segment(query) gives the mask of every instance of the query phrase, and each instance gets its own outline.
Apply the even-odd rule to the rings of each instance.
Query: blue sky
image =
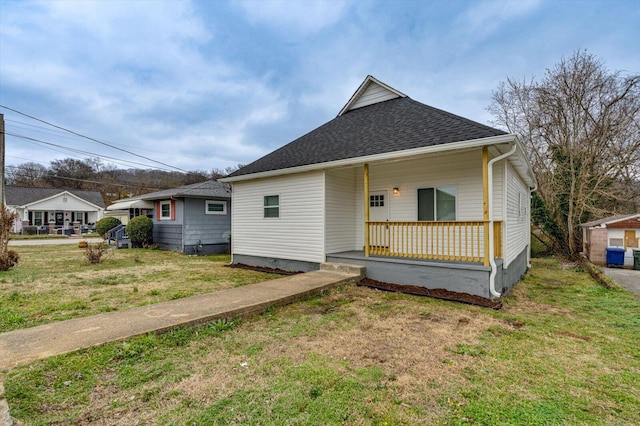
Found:
[[[601,58],[610,70],[640,73],[640,1],[612,1],[336,1],[172,1],[136,0],[32,1],[0,0],[0,104],[183,170],[210,170],[252,161],[334,118],[368,73],[420,102],[487,124],[492,119],[486,109],[491,100],[491,92],[506,78],[540,77],[561,58],[583,48]],[[132,161],[166,169],[162,166],[45,126],[1,107],[5,116],[7,132],[119,160],[101,159],[106,164],[130,168]],[[89,155],[6,135],[6,164],[10,166],[32,161],[48,166],[51,159],[85,158]]]

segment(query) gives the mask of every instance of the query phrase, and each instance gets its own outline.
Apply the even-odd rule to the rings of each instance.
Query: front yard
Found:
[[[197,328],[182,328],[160,336],[149,335],[44,360],[6,372],[5,393],[14,416],[28,424],[302,424],[394,425],[399,424],[640,424],[640,302],[627,292],[602,288],[578,267],[563,265],[552,259],[535,259],[533,270],[506,300],[502,311],[345,285],[326,294],[282,308],[268,310],[261,316],[240,322],[216,322]],[[146,270],[166,273],[184,262],[203,262],[216,272],[212,259],[194,259],[168,253],[152,253],[154,261],[145,254],[139,258]],[[59,283],[74,282],[78,287],[85,278],[79,270],[55,274]],[[123,275],[137,276],[138,261],[111,259],[131,266]],[[111,286],[123,286],[125,293],[135,293],[132,282],[115,282]],[[181,291],[179,285],[159,292],[168,295]],[[147,293],[157,287],[139,287],[137,293]],[[251,276],[248,271],[230,270],[237,274]]]
[[[21,256],[18,266],[0,274],[0,332],[8,331],[63,320],[164,301],[259,282],[274,276],[267,274],[228,268],[229,255],[195,257],[168,251],[135,249],[127,250],[110,250],[101,264],[89,265],[83,250],[75,245],[63,245],[45,246],[12,246]]]

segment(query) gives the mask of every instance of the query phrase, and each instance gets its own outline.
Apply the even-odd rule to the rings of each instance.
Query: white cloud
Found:
[[[236,2],[244,12],[251,23],[264,25],[288,32],[292,29],[300,33],[313,33],[337,23],[344,16],[349,2],[344,0],[307,0],[303,1],[281,0],[238,0]]]
[[[541,0],[515,0],[511,1],[497,0],[485,0],[480,2],[473,2],[471,7],[464,12],[454,23],[455,31],[464,35],[471,36],[478,40],[483,38],[493,33],[505,25],[516,25],[516,20],[528,15],[537,10],[541,3]]]

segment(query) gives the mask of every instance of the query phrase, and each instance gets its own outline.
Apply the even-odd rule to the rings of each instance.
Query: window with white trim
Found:
[[[271,195],[267,196],[264,196],[264,205],[263,203],[264,211],[264,218],[279,218],[279,195]]]
[[[78,221],[81,226],[84,222],[84,212],[75,212],[75,218],[74,218],[77,223]]]
[[[160,201],[160,220],[171,220],[172,215],[171,214],[171,201],[169,200],[167,201]]]
[[[449,221],[456,220],[457,188],[454,186],[442,186],[436,187],[418,189],[418,220],[423,221]]]
[[[223,215],[227,215],[227,201],[210,200],[206,200],[205,205],[205,214]]]
[[[43,224],[43,212],[41,211],[37,211],[33,212],[33,225],[38,226],[44,225]]]

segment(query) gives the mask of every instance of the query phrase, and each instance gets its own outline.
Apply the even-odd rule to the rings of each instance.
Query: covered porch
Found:
[[[490,285],[491,279],[497,289],[502,288],[502,275],[505,227],[504,214],[505,164],[490,173],[490,159],[499,158],[503,153],[485,146],[472,149],[377,163],[365,163],[358,167],[326,172],[327,200],[327,230],[326,253],[327,261],[359,264],[367,267],[367,278],[388,283],[439,288],[491,298]],[[339,202],[350,198],[357,201],[351,212]]]

